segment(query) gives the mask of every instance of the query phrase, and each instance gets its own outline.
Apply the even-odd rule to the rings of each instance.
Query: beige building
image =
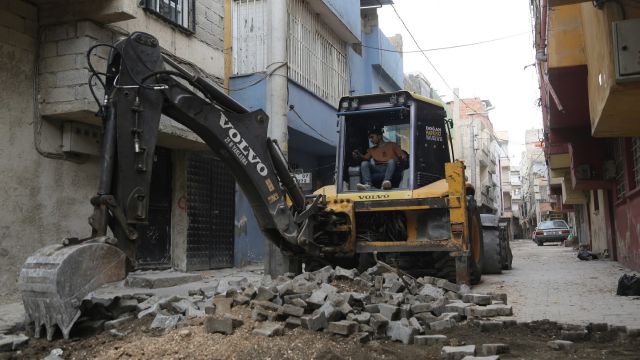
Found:
[[[93,210],[88,200],[96,193],[99,171],[100,119],[94,115],[98,108],[89,90],[89,68],[85,52],[98,42],[109,44],[134,31],[144,31],[155,35],[164,49],[195,64],[216,79],[224,78],[224,0],[146,1],[116,0],[2,0],[0,4],[0,99],[0,173],[0,203],[0,286],[8,297],[0,297],[0,302],[17,300],[16,281],[19,270],[27,256],[39,248],[69,236],[84,237],[91,235],[87,219]],[[169,119],[163,119],[153,172],[160,173],[151,194],[150,225],[142,229],[143,236],[138,244],[140,265],[175,267],[183,270],[208,268],[233,263],[228,257],[213,258],[210,252],[211,244],[203,243],[209,235],[218,236],[212,244],[220,250],[233,245],[233,197],[235,184],[232,178],[224,178],[216,160],[201,152],[204,148],[201,140],[185,128]],[[232,201],[222,209],[231,215],[220,217],[225,225],[221,228],[193,227],[196,219],[207,219],[211,204],[220,203],[229,193]],[[109,49],[101,46],[90,57],[98,71],[104,71]],[[218,183],[217,190],[194,197],[196,191],[211,182],[214,177]],[[93,83],[101,100],[102,91],[94,78]]]

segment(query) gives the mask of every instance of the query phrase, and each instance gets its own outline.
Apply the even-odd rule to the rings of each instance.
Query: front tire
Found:
[[[471,195],[468,198],[467,204],[469,231],[469,246],[470,244],[471,255],[468,261],[469,271],[469,278],[472,286],[480,283],[483,270],[484,244],[480,216],[475,200]]]

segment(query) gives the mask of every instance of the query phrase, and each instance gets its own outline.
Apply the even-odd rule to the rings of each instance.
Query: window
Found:
[[[194,14],[195,7],[194,0],[142,0],[141,5],[146,9],[175,25],[190,31],[194,31]]]
[[[632,138],[632,143],[633,165],[633,169],[635,184],[636,188],[640,187],[640,137]]]

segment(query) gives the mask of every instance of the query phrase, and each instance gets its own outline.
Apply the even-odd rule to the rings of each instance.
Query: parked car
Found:
[[[560,242],[564,241],[569,237],[571,233],[571,229],[569,225],[563,220],[552,220],[539,223],[534,232],[533,237],[534,243],[535,241],[538,246],[542,246],[545,242]]]

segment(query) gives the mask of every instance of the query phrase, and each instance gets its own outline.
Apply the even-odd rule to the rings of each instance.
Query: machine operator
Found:
[[[407,162],[407,153],[402,150],[399,145],[394,142],[384,142],[382,129],[374,128],[368,131],[368,139],[374,145],[363,154],[357,149],[352,152],[353,159],[361,162],[360,169],[362,182],[357,184],[357,189],[360,191],[370,190],[372,185],[373,177],[384,175],[381,185],[383,190],[387,190],[392,188],[392,184],[391,180],[398,166],[400,161]]]

